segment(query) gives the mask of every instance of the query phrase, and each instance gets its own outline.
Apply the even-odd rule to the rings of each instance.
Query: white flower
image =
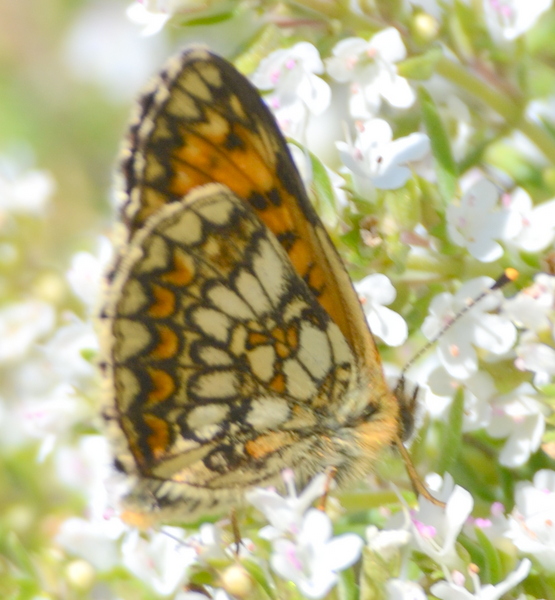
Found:
[[[438,582],[431,586],[430,590],[432,594],[441,600],[498,600],[527,577],[531,568],[531,562],[527,559],[523,559],[516,569],[508,575],[505,580],[495,585],[489,584],[482,586],[478,577],[475,573],[470,573],[474,588],[474,593],[472,593],[462,586],[457,583],[444,581]]]
[[[105,571],[111,569],[120,563],[120,554],[117,541],[121,534],[121,527],[113,528],[111,522],[90,521],[80,518],[69,518],[62,523],[55,539],[57,543],[67,551],[88,561],[99,571]]]
[[[415,542],[419,550],[424,553],[441,566],[450,567],[456,566],[460,562],[455,547],[457,538],[473,508],[473,499],[470,493],[460,486],[455,486],[452,477],[446,473],[440,490],[433,495],[446,504],[445,508],[436,505],[419,495],[419,509],[411,514],[412,530]],[[439,486],[434,487],[436,491]]]
[[[332,533],[332,526],[329,517],[324,513],[316,509],[309,509],[304,518],[299,532],[294,540],[279,538],[273,542],[273,553],[270,560],[273,570],[283,578],[296,584],[302,594],[308,598],[322,598],[338,580],[337,572],[343,570],[353,564],[359,558],[363,544],[362,538],[354,534],[345,534],[331,539]]]
[[[396,108],[407,108],[414,103],[415,95],[407,80],[397,74],[397,67],[393,64],[406,58],[406,50],[399,33],[395,28],[388,28],[373,36],[369,41],[359,38],[348,38],[341,41],[333,48],[333,56],[326,60],[326,68],[331,77],[342,83],[350,82],[355,93],[351,101],[351,115],[356,118],[367,118],[376,114],[380,107],[382,98]]]
[[[505,300],[503,307],[503,314],[511,319],[517,326],[531,330],[535,332],[548,331],[551,327],[554,313],[553,300],[555,296],[555,277],[544,273],[541,273],[535,276],[533,285],[520,291],[515,297]]]
[[[164,531],[148,534],[148,539],[143,538],[137,529],[132,530],[127,536],[122,545],[123,564],[137,577],[151,586],[158,594],[165,595],[175,593],[185,580],[188,568],[196,561],[196,550],[179,542],[185,532],[181,528],[166,527],[163,529],[171,535],[166,535]]]
[[[288,493],[287,497],[280,496],[275,490],[258,488],[245,494],[246,500],[263,513],[271,524],[263,529],[258,533],[262,538],[271,540],[286,534],[296,535],[300,530],[304,514],[316,499],[322,497],[325,492],[328,478],[325,474],[315,476],[298,497],[294,483],[294,473],[290,470],[285,470],[282,475],[286,485]]]
[[[398,346],[405,342],[408,334],[408,329],[405,320],[397,313],[383,306],[389,304],[395,299],[396,291],[388,277],[382,274],[373,274],[366,277],[354,285],[356,291],[359,296],[370,328],[373,334],[379,337],[390,346]]]
[[[41,462],[49,454],[58,438],[66,434],[73,425],[82,420],[88,413],[88,408],[80,397],[76,396],[74,388],[66,383],[59,383],[50,393],[37,400],[27,400],[21,409],[27,434],[42,440],[38,458]]]
[[[517,482],[515,493],[515,506],[509,517],[509,530],[506,535],[521,552],[532,556],[549,572],[555,571],[555,472],[551,470],[540,470],[534,475],[533,484],[529,482]]]
[[[3,159],[0,163],[0,214],[4,212],[33,214],[39,216],[43,214],[55,189],[55,181],[49,172],[42,170],[31,170],[23,173],[10,161]]]
[[[143,27],[142,34],[148,36],[158,33],[172,16],[176,14],[182,14],[194,16],[198,16],[198,13],[206,13],[213,14],[210,10],[214,5],[217,12],[223,12],[232,3],[219,0],[136,0],[127,8],[127,16],[134,23]]]
[[[463,431],[467,432],[476,430],[487,426],[491,419],[492,410],[489,402],[496,395],[496,390],[492,377],[486,373],[479,371],[471,375],[467,379],[461,380],[451,377],[444,368],[436,368],[430,375],[427,382],[430,389],[435,395],[449,397],[451,400],[458,389],[462,387],[464,391]]]
[[[499,460],[502,465],[513,468],[523,465],[529,459],[530,455],[539,448],[545,429],[545,416],[548,408],[536,399],[537,394],[532,386],[528,383],[524,383],[508,394],[492,400],[492,406],[493,416],[487,428],[488,434],[496,438],[508,438],[499,456]]]
[[[534,385],[541,386],[549,384],[555,374],[555,349],[552,347],[540,342],[533,334],[529,336],[522,336],[520,342],[516,348],[517,359],[515,361],[515,366],[521,370],[528,370],[534,373]]]
[[[521,188],[517,188],[511,195],[508,207],[510,211],[514,212],[521,225],[515,235],[510,241],[519,248],[527,252],[538,252],[545,249],[552,243],[555,238],[555,199],[550,200],[534,206],[528,193]]]
[[[418,584],[414,582],[398,579],[389,579],[386,583],[387,600],[427,600],[427,596],[422,587]]]
[[[154,2],[138,0],[129,5],[126,12],[127,16],[131,22],[142,27],[141,35],[150,36],[155,34],[162,30],[167,21],[172,17],[171,13],[166,10],[158,7],[159,2]]]
[[[102,236],[98,241],[98,250],[96,256],[88,252],[78,252],[72,257],[70,269],[66,273],[66,277],[74,294],[88,307],[89,312],[96,308],[98,297],[101,287],[101,281],[107,265],[111,259],[112,251],[112,246],[108,239]]]
[[[55,311],[51,305],[38,300],[29,300],[8,306],[0,310],[0,364],[12,364],[24,358],[34,344],[54,327],[55,319]]]
[[[509,40],[513,40],[520,36],[531,28],[542,14],[552,6],[552,0],[482,0],[484,8],[486,23],[492,36],[496,41]]]
[[[429,138],[423,133],[413,133],[405,137],[392,140],[393,133],[389,124],[381,119],[371,119],[360,126],[360,130],[354,145],[339,141],[336,143],[342,162],[353,174],[354,185],[358,193],[362,196],[373,194],[373,188],[384,189],[396,189],[403,186],[413,174],[408,165],[412,162],[421,160],[429,151]]]
[[[270,96],[266,98],[271,108],[276,111],[288,107],[296,107],[300,104],[316,115],[320,114],[330,105],[331,92],[328,84],[315,74],[321,74],[324,70],[318,51],[313,45],[307,42],[300,42],[290,48],[277,50],[261,61],[260,65],[251,78],[255,86],[263,90],[272,90]]]
[[[519,225],[515,215],[498,204],[499,192],[496,186],[490,181],[484,179],[477,182],[465,193],[458,206],[453,204],[447,207],[446,214],[449,234],[454,243],[465,248],[477,259],[483,262],[491,262],[501,257],[503,253],[503,249],[496,239],[506,240],[513,237]]]
[[[398,549],[407,545],[410,541],[411,537],[409,532],[401,529],[397,530],[379,530],[374,526],[369,526],[366,530],[366,536],[368,543],[368,547],[386,561],[390,560],[398,550]]]
[[[440,361],[449,374],[458,379],[464,379],[477,371],[478,361],[474,345],[496,355],[500,355],[508,351],[516,342],[516,327],[505,317],[488,313],[485,311],[495,310],[500,304],[503,298],[498,290],[490,293],[477,304],[443,334],[437,343]],[[454,296],[449,293],[441,293],[433,299],[429,308],[430,313],[423,323],[422,330],[428,339],[433,339],[467,304],[469,299],[475,298],[494,282],[490,278],[482,277],[465,282]]]

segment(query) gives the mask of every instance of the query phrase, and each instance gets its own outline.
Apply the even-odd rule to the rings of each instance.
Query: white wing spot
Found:
[[[270,381],[274,375],[275,349],[270,345],[263,346],[260,346],[250,351],[248,351],[247,356],[250,364],[251,370],[256,377],[260,380],[266,382]]]
[[[297,356],[299,360],[303,365],[315,379],[323,379],[328,373],[331,367],[331,357],[329,341],[325,333],[310,323],[304,322],[301,327],[300,336],[300,348]]]
[[[251,407],[245,420],[257,430],[273,429],[278,427],[290,418],[290,410],[286,400],[279,397],[262,397],[253,399],[251,403]]]
[[[194,323],[199,327],[206,336],[213,338],[221,342],[227,343],[232,322],[228,316],[219,311],[204,307],[200,307],[193,311],[191,318]]]
[[[213,371],[199,375],[191,380],[191,387],[194,394],[206,399],[226,399],[234,397],[238,394],[239,383],[237,373],[232,370],[225,370],[223,371]]]
[[[191,210],[189,210],[184,207],[182,212],[176,220],[172,219],[168,226],[163,228],[163,235],[180,244],[187,245],[192,245],[201,241],[202,235],[202,222],[198,215]]]
[[[124,362],[136,355],[142,353],[147,346],[151,343],[152,337],[147,327],[142,323],[132,320],[119,318],[114,322],[114,333],[116,340],[114,344],[114,359],[118,362]]]
[[[218,284],[211,288],[207,295],[208,299],[212,302],[215,307],[219,309],[224,313],[229,315],[234,318],[244,320],[253,319],[255,315],[246,303],[233,291],[220,284]]]
[[[257,316],[261,316],[271,311],[272,308],[264,291],[258,279],[251,273],[245,270],[242,270],[237,277],[235,281],[235,287],[237,291],[248,304],[253,309]]]
[[[268,239],[262,239],[259,244],[258,252],[253,261],[253,269],[256,276],[266,291],[269,298],[277,305],[286,288],[286,281],[283,266],[283,260]]]
[[[191,410],[187,418],[187,424],[190,429],[195,432],[196,436],[205,440],[210,440],[221,431],[221,425],[226,419],[229,412],[229,407],[224,404],[216,404],[214,403],[203,406],[198,406]]]
[[[301,400],[307,400],[315,396],[317,392],[317,389],[314,381],[307,372],[296,359],[288,359],[283,366],[283,371],[286,378],[286,384],[289,395],[290,395]]]
[[[206,366],[231,366],[233,363],[233,359],[227,352],[222,349],[207,344],[201,346],[198,351],[199,358]]]

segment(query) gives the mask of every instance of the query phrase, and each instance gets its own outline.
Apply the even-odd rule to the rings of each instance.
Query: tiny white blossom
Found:
[[[112,255],[112,246],[108,239],[101,235],[98,241],[98,249],[96,255],[88,252],[78,252],[71,258],[71,265],[66,273],[66,277],[74,294],[88,307],[89,312],[97,308],[98,298],[101,287],[101,280],[106,267],[110,260]]]
[[[515,349],[517,357],[515,361],[515,365],[518,369],[530,371],[534,373],[534,385],[539,386],[543,386],[549,384],[555,375],[555,349],[537,339],[535,335],[531,334],[527,335],[523,335],[519,343]]]
[[[478,360],[474,345],[496,355],[505,354],[516,342],[516,327],[506,317],[486,312],[498,308],[503,298],[499,291],[491,292],[446,331],[437,342],[437,350],[441,363],[451,376],[463,380],[478,370]],[[437,295],[431,302],[428,316],[423,323],[422,330],[428,339],[433,339],[467,304],[468,300],[476,297],[494,283],[490,278],[481,277],[465,282],[454,296],[448,292]]]
[[[537,21],[542,14],[552,6],[552,0],[482,0],[484,8],[486,23],[490,32],[495,40],[499,42],[505,40],[511,41],[515,39],[530,29]]]
[[[321,113],[329,106],[331,98],[331,91],[329,85],[317,75],[325,71],[317,48],[308,42],[299,42],[290,48],[277,50],[261,61],[260,65],[251,78],[252,82],[261,90],[271,90],[271,94],[266,98],[271,108],[276,111],[288,107],[295,107],[300,104],[316,115]]]
[[[55,323],[55,312],[53,307],[48,303],[33,299],[3,307],[0,311],[0,364],[12,364],[24,358],[34,344],[46,334],[51,331]]]
[[[66,383],[59,383],[50,393],[37,400],[27,400],[22,407],[22,414],[28,435],[41,439],[42,443],[39,452],[39,461],[43,461],[53,448],[57,438],[66,434],[74,424],[84,419],[84,416],[88,414],[88,408],[81,398],[77,396],[73,387]]]
[[[424,134],[416,132],[404,137],[393,140],[393,133],[389,124],[381,119],[372,119],[360,125],[356,141],[352,144],[340,141],[336,142],[342,162],[353,174],[355,188],[362,197],[372,194],[375,188],[382,189],[396,189],[403,186],[412,175],[409,164],[422,159],[430,152],[429,138]]]
[[[553,299],[555,296],[555,277],[544,273],[540,273],[534,277],[534,283],[530,286],[520,291],[517,295],[512,298],[506,299],[503,306],[503,314],[511,319],[518,327],[525,328],[537,333],[543,331],[547,331],[551,328],[554,310]]]
[[[378,336],[389,346],[398,346],[406,341],[408,333],[407,325],[402,316],[384,306],[393,302],[396,296],[396,291],[388,277],[382,274],[371,274],[353,285],[360,298],[362,306],[372,333]]]
[[[462,387],[464,392],[463,432],[470,432],[487,426],[491,419],[492,410],[489,402],[496,395],[496,389],[492,378],[489,374],[479,371],[462,380],[451,377],[445,369],[437,368],[430,373],[427,384],[434,394],[452,399],[456,391]]]
[[[545,417],[548,408],[536,399],[537,394],[532,386],[527,383],[523,383],[508,394],[497,398],[492,401],[493,416],[487,428],[488,434],[496,438],[508,438],[499,456],[499,460],[502,465],[513,468],[520,466],[527,462],[531,454],[539,448],[545,429]]]
[[[411,514],[412,530],[415,542],[419,550],[427,555],[440,565],[450,567],[458,565],[460,561],[455,548],[456,540],[473,508],[473,499],[470,493],[459,485],[455,486],[452,477],[446,472],[441,488],[434,486],[434,496],[446,504],[445,508],[436,505],[419,495],[419,508]]]
[[[532,200],[527,192],[520,187],[512,193],[508,202],[508,209],[515,213],[516,217],[520,222],[520,227],[510,242],[526,252],[538,252],[545,249],[552,243],[555,238],[555,199],[541,203],[536,206],[532,205]]]
[[[368,118],[376,114],[383,99],[396,108],[408,108],[414,103],[415,95],[406,79],[398,75],[395,63],[406,59],[406,50],[399,33],[395,28],[388,28],[376,34],[368,41],[361,38],[348,38],[340,41],[332,51],[333,56],[326,60],[326,68],[331,77],[342,83],[350,82],[354,93],[351,102],[351,115],[356,118]]]
[[[285,498],[274,490],[258,488],[246,493],[246,500],[261,511],[269,521],[270,525],[263,528],[259,533],[262,538],[272,540],[286,534],[291,534],[295,535],[299,533],[304,514],[316,499],[322,497],[325,492],[328,478],[324,473],[313,478],[300,495],[297,495],[294,483],[294,476],[292,470],[287,470],[282,474],[289,494]]]
[[[519,226],[515,213],[511,213],[499,204],[499,192],[496,186],[490,181],[482,179],[470,187],[463,196],[459,205],[452,204],[447,207],[446,215],[449,234],[454,243],[465,248],[477,259],[483,262],[491,262],[501,257],[503,253],[503,249],[496,239],[505,240],[512,238]]]
[[[136,528],[130,531],[122,545],[123,564],[137,577],[148,584],[158,593],[164,595],[175,593],[185,580],[188,568],[196,561],[196,551],[191,547],[179,542],[185,532],[181,528],[165,528],[170,535],[166,535],[163,531],[147,534],[147,540],[142,536]]]
[[[293,539],[279,538],[273,542],[273,551],[270,561],[272,568],[279,576],[296,584],[300,591],[305,597],[317,599],[323,597],[338,580],[338,572],[352,565],[359,558],[363,544],[362,538],[354,534],[344,534],[332,539],[332,526],[329,517],[324,513],[316,509],[309,509],[304,517],[299,533]]]
[[[368,542],[368,546],[371,550],[379,555],[385,560],[390,560],[399,549],[407,545],[411,539],[410,533],[404,529],[394,530],[379,530],[374,526],[369,526],[366,530],[366,537]]]
[[[386,583],[387,600],[427,600],[427,595],[421,586],[415,582],[398,579],[389,579]]]
[[[516,484],[515,495],[515,506],[509,517],[509,529],[506,535],[521,552],[534,557],[549,572],[555,571],[555,471],[549,470],[540,470],[534,475],[533,482],[520,482]]]
[[[121,535],[121,528],[116,525],[115,529],[109,521],[104,522],[96,520],[92,521],[81,518],[74,517],[64,521],[61,525],[55,538],[57,543],[68,552],[85,559],[99,571],[107,571],[121,563],[118,539]]]
[[[31,170],[23,172],[9,160],[3,158],[0,162],[0,217],[4,212],[33,214],[39,216],[43,214],[55,190],[55,181],[49,172],[42,170]]]
[[[498,600],[527,577],[531,568],[531,563],[528,559],[524,559],[519,564],[517,568],[509,574],[505,580],[495,585],[489,584],[482,586],[477,574],[472,573],[471,576],[474,588],[474,593],[472,593],[462,586],[454,582],[441,581],[431,586],[430,590],[432,594],[441,600]]]
[[[180,14],[196,16],[200,13],[211,12],[211,7],[224,10],[229,3],[221,0],[136,0],[127,8],[127,16],[129,20],[143,28],[141,33],[145,36],[150,36],[159,32],[173,15]]]

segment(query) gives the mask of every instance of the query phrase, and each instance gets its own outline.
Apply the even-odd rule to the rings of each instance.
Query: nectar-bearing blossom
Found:
[[[509,574],[506,579],[495,585],[490,584],[482,585],[477,574],[471,571],[469,574],[473,585],[474,593],[470,592],[458,581],[441,581],[431,586],[430,590],[433,595],[441,600],[498,600],[527,577],[531,568],[531,561],[527,559],[523,559],[519,564],[516,569]]]
[[[257,488],[246,493],[246,500],[260,511],[269,520],[269,525],[263,528],[259,533],[262,538],[271,540],[287,534],[297,534],[300,530],[304,514],[316,499],[320,498],[325,494],[328,477],[324,473],[314,477],[301,493],[297,494],[294,483],[294,474],[292,470],[288,469],[281,473],[287,490],[287,495],[283,496],[271,489]]]
[[[324,73],[324,67],[316,47],[307,42],[300,42],[289,48],[277,50],[261,61],[259,67],[251,77],[252,83],[262,90],[271,92],[266,98],[270,108],[279,113],[280,109],[288,107],[301,105],[314,114],[320,114],[328,107],[331,97],[331,92],[328,84],[317,75]]]
[[[352,565],[359,558],[363,545],[363,541],[358,535],[349,533],[332,538],[332,526],[329,517],[323,512],[313,508],[308,510],[304,517],[298,534],[291,539],[285,538],[279,538],[273,542],[273,551],[270,561],[272,568],[279,576],[296,584],[300,592],[306,597],[315,599],[324,597],[327,593],[338,581],[338,572]]]
[[[478,370],[478,358],[474,345],[494,355],[502,355],[512,347],[516,340],[516,327],[504,316],[488,313],[497,309],[501,304],[503,297],[499,291],[493,291],[483,298],[467,313],[442,334],[437,343],[437,351],[441,363],[450,375],[458,379],[465,379]],[[493,284],[493,280],[485,276],[465,282],[455,295],[445,292],[438,295],[430,302],[429,313],[421,328],[425,336],[431,340],[446,326],[450,324],[471,299],[475,298]]]
[[[462,487],[455,485],[451,476],[446,472],[440,489],[432,494],[445,504],[445,508],[438,506],[420,495],[418,511],[411,511],[410,521],[415,545],[419,550],[427,555],[439,565],[452,568],[461,563],[455,548],[457,538],[473,508],[474,502],[470,493]]]
[[[415,102],[415,95],[406,79],[398,75],[395,63],[406,59],[406,50],[399,33],[395,28],[387,28],[374,35],[369,41],[354,37],[341,40],[333,49],[332,56],[325,61],[328,74],[338,82],[351,84],[353,95],[351,99],[351,115],[356,118],[368,118],[376,115],[383,99],[395,108],[408,108]]]
[[[412,175],[410,163],[422,160],[429,152],[430,148],[428,135],[416,132],[404,137],[393,140],[393,133],[389,124],[381,119],[372,119],[360,125],[358,134],[354,144],[340,141],[336,142],[342,162],[352,174],[355,189],[361,197],[367,197],[372,195],[376,189],[396,189],[402,187]]]
[[[509,528],[506,535],[522,553],[531,556],[541,564],[543,568],[551,572],[555,572],[555,471],[545,469],[539,471],[534,475],[533,483],[525,481],[516,484],[515,497],[515,506],[508,518]]]
[[[537,393],[529,383],[524,383],[506,395],[496,398],[492,402],[492,418],[487,428],[487,433],[494,438],[508,438],[499,455],[499,461],[502,465],[512,468],[521,466],[527,462],[533,452],[538,451],[545,429],[545,417],[549,409],[537,399]]]
[[[30,214],[40,216],[44,213],[56,188],[54,180],[49,171],[39,170],[31,170],[23,172],[14,164],[7,159],[1,158],[0,163],[0,231],[4,224],[3,213]]]
[[[373,334],[379,337],[389,346],[398,346],[405,342],[408,334],[408,330],[406,322],[399,314],[384,306],[393,302],[396,296],[396,291],[388,277],[382,274],[371,274],[355,284],[355,289],[359,297],[369,325]]]
[[[529,194],[521,188],[517,188],[511,195],[508,204],[508,209],[515,214],[520,223],[520,227],[510,242],[523,251],[535,253],[545,249],[555,240],[555,199],[541,203],[536,206],[533,205]]]
[[[432,393],[438,396],[447,397],[451,400],[458,389],[464,388],[463,432],[469,432],[486,427],[490,423],[492,411],[490,401],[496,394],[495,384],[491,376],[485,372],[477,371],[467,378],[459,380],[449,375],[446,369],[439,367],[430,372],[427,383]]]
[[[491,182],[483,178],[470,187],[463,196],[459,205],[451,204],[447,209],[446,215],[449,234],[454,243],[465,248],[478,260],[484,262],[491,262],[500,258],[503,253],[502,246],[495,240],[506,240],[512,238],[519,229],[519,224],[515,214],[499,204],[499,189]]]
[[[534,25],[542,14],[550,8],[552,4],[552,0],[482,0],[486,23],[489,30],[493,38],[498,42],[514,40],[527,31]]]

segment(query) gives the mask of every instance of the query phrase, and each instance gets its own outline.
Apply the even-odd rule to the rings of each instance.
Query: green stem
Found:
[[[506,122],[526,135],[544,154],[548,160],[555,164],[555,139],[543,129],[525,118],[523,113],[524,107],[522,103],[506,96],[502,92],[468,72],[465,68],[444,57],[437,62],[437,72],[447,79],[479,99],[504,118]]]

